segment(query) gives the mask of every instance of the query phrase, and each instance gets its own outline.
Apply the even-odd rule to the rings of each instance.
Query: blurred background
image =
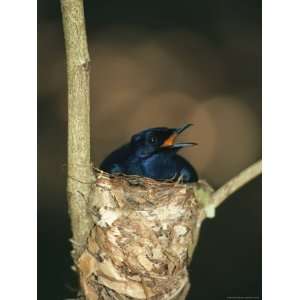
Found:
[[[165,126],[174,127],[189,122],[195,124],[180,137],[184,141],[198,142],[198,146],[184,150],[181,154],[192,162],[201,177],[217,188],[240,171],[261,157],[261,1],[254,0],[152,1],[109,1],[91,0],[85,2],[88,39],[91,59],[91,107],[92,159],[96,167],[111,150],[130,140],[131,135],[147,127]],[[76,278],[70,267],[72,262],[70,256],[71,245],[68,240],[71,236],[66,204],[67,104],[64,44],[59,1],[39,0],[38,5],[38,279],[38,298],[48,300],[72,298],[76,295]],[[192,285],[188,300],[205,299],[209,300],[226,299],[230,297],[261,297],[261,176],[237,192],[218,209],[216,219],[204,221],[201,233],[201,238],[190,269]]]

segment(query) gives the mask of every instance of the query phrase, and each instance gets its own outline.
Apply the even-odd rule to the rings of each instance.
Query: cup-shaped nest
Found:
[[[86,247],[79,259],[77,266],[80,272],[81,285],[88,300],[109,299],[158,299],[162,300],[179,299],[189,285],[187,268],[197,241],[201,224],[205,216],[203,204],[195,194],[195,187],[207,189],[207,185],[199,183],[191,184],[185,184],[170,182],[161,182],[146,178],[135,176],[113,176],[100,171],[90,196],[88,205],[94,224],[87,241]]]

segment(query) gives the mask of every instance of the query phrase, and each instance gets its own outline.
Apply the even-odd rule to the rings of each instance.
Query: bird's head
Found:
[[[187,124],[183,126],[178,128],[157,127],[144,130],[134,135],[131,140],[131,146],[138,157],[143,158],[149,157],[155,153],[162,151],[176,152],[182,148],[190,146],[197,145],[196,143],[176,143],[176,138],[185,130],[193,124]]]

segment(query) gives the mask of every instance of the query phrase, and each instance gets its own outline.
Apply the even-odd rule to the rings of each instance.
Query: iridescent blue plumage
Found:
[[[100,165],[101,170],[114,174],[121,173],[129,175],[138,175],[151,178],[158,180],[178,180],[180,177],[183,182],[194,182],[198,180],[198,176],[192,165],[185,159],[176,153],[182,148],[195,145],[195,143],[175,143],[176,137],[187,128],[191,126],[191,123],[179,128],[173,128],[159,127],[148,129],[134,135],[129,143],[112,152]]]

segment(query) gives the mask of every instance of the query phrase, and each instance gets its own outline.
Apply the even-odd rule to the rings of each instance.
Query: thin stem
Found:
[[[88,215],[86,205],[91,186],[82,182],[92,182],[92,172],[90,160],[90,106],[89,67],[90,61],[87,42],[84,14],[83,0],[61,0],[61,4],[67,63],[68,95],[68,178],[67,187],[69,212],[73,235],[73,246],[74,250],[73,254],[74,258],[79,256],[83,245],[85,244],[87,235],[90,229],[91,221]],[[74,180],[76,178],[81,180]]]
[[[225,184],[215,192],[212,194],[213,202],[217,208],[220,204],[221,204],[232,194],[237,190],[260,174],[261,174],[262,170],[262,161],[260,160],[241,172],[241,173],[234,177]]]

